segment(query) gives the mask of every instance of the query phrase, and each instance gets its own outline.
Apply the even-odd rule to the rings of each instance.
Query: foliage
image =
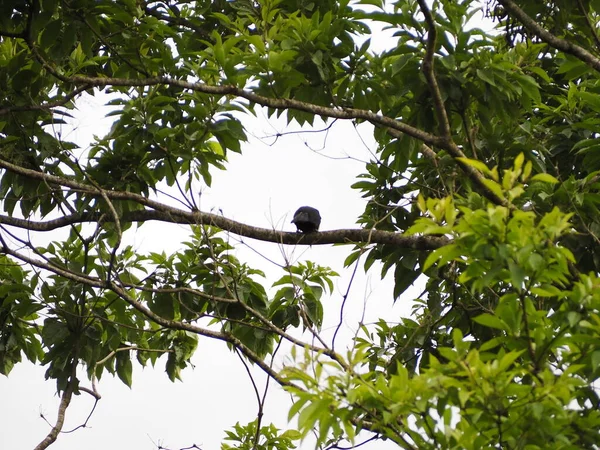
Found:
[[[289,417],[298,419],[299,433],[262,424],[263,398],[255,421],[228,432],[223,448],[294,448],[299,437],[314,433],[320,447],[357,444],[367,432],[372,440],[390,440],[402,448],[595,448],[600,427],[600,398],[594,386],[600,374],[600,119],[599,2],[537,2],[453,0],[339,1],[257,0],[188,2],[16,0],[0,3],[0,170],[0,373],[7,375],[24,358],[46,366],[46,378],[57,382],[63,416],[73,394],[85,392],[101,399],[93,387],[106,371],[132,387],[134,358],[143,366],[165,355],[168,378],[175,381],[189,364],[200,339],[219,339],[294,395]],[[224,169],[230,153],[240,153],[247,134],[241,119],[259,107],[302,125],[337,119],[371,123],[378,147],[353,186],[368,201],[357,230],[339,230],[306,236],[256,228],[198,209],[194,195],[197,183],[211,184],[215,169]],[[351,346],[339,353],[319,338],[325,296],[333,292],[335,272],[307,261],[282,267],[274,286],[265,286],[264,272],[237,259],[226,233],[287,245],[350,244],[346,265],[382,263],[382,276],[394,273],[396,300],[423,274],[427,294],[415,300],[412,317],[382,318],[373,325],[362,325]],[[52,130],[71,116],[79,98],[109,92],[114,125],[84,149]],[[191,237],[174,253],[141,253],[123,244],[123,237],[148,220],[189,225]],[[277,371],[272,360],[282,341],[291,344],[295,362]],[[368,37],[383,26],[394,33],[388,48],[375,52]],[[61,228],[69,233],[38,247],[20,229],[32,234]],[[182,208],[170,206],[160,187],[176,187]],[[471,25],[484,11],[497,28],[489,31]],[[49,447],[63,427],[60,419],[38,448]]]
[[[260,442],[256,442],[258,420],[256,420],[245,426],[243,426],[238,423],[234,426],[234,431],[228,431],[225,440],[240,443],[234,446],[224,443],[221,450],[239,449],[276,450],[284,450],[296,448],[292,441],[300,439],[300,435],[297,431],[291,430],[278,434],[279,430],[274,425],[262,426],[258,435],[262,437]]]

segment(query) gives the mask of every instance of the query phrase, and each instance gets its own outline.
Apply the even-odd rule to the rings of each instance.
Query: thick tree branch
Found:
[[[456,144],[452,138],[451,128],[444,102],[435,74],[434,67],[434,61],[437,33],[434,19],[428,6],[425,0],[418,0],[419,5],[428,26],[428,32],[426,52],[423,62],[423,71],[433,99],[434,107],[434,112],[437,118],[442,141],[438,146],[446,150],[454,158],[463,158],[466,156]],[[485,185],[483,176],[477,169],[458,160],[458,164],[461,168],[478,187],[487,199],[498,205],[508,206],[508,202],[504,199],[498,196]],[[428,143],[422,140],[424,148]]]
[[[512,16],[518,19],[528,30],[536,35],[543,41],[547,43],[554,48],[568,54],[571,54],[597,71],[600,71],[600,59],[578,45],[554,35],[542,27],[532,18],[528,15],[512,0],[497,0],[506,10]]]
[[[42,57],[35,46],[30,42],[30,49],[41,64],[56,78],[66,83],[83,84],[89,87],[124,86],[133,87],[161,85],[172,86],[212,95],[223,96],[233,96],[245,99],[253,103],[279,110],[293,109],[325,117],[348,120],[353,119],[359,119],[367,121],[374,125],[406,134],[420,141],[429,146],[445,149],[455,158],[465,156],[454,142],[446,136],[439,137],[395,119],[377,114],[368,110],[339,107],[327,107],[293,99],[266,97],[232,85],[216,86],[173,79],[166,76],[161,76],[138,79],[130,79],[103,77],[104,78],[77,76],[68,77],[60,73]],[[506,206],[507,201],[496,196],[483,182],[483,177],[481,173],[471,166],[459,162],[459,166],[474,182],[482,192],[484,196],[494,203]],[[446,123],[448,122],[438,87],[438,98],[436,103],[441,103]],[[431,72],[434,83],[437,88],[435,78]]]
[[[148,208],[144,210],[128,211],[118,218],[122,222],[143,222],[153,220],[172,223],[213,226],[238,235],[259,240],[290,245],[318,245],[361,242],[392,245],[400,247],[427,250],[438,248],[451,242],[446,237],[426,236],[407,236],[402,234],[380,230],[358,229],[335,230],[309,234],[301,234],[294,232],[282,232],[271,229],[255,227],[214,214],[198,211],[188,211],[169,206],[135,193],[109,190],[61,177],[21,167],[0,159],[0,167],[26,177],[43,180],[51,184],[58,185],[91,195],[112,200],[133,201]],[[48,231],[78,223],[89,222],[114,222],[114,214],[110,215],[97,212],[84,212],[72,214],[48,221],[35,221],[0,215],[0,223],[34,231]]]
[[[440,89],[434,71],[434,59],[437,35],[437,32],[432,14],[425,0],[418,0],[419,5],[428,26],[428,31],[426,53],[423,62],[423,71],[433,98],[435,111],[439,124],[440,133],[443,138],[448,141],[452,140],[449,121]]]
[[[279,110],[292,109],[330,118],[345,119],[361,119],[382,127],[392,128],[433,146],[439,146],[443,141],[436,136],[397,120],[362,109],[335,107],[327,107],[293,99],[267,97],[230,85],[216,86],[173,79],[165,76],[153,77],[141,79],[101,78],[75,76],[66,78],[64,81],[77,84],[87,84],[95,87],[116,86],[142,86],[165,85],[187,89],[197,92],[220,96],[233,96],[245,99],[253,103]]]
[[[146,210],[124,212],[120,218],[121,222],[140,222],[157,221],[170,223],[214,226],[241,236],[269,242],[290,245],[314,245],[366,243],[391,245],[396,247],[423,250],[430,250],[442,247],[451,242],[448,238],[440,236],[408,236],[403,234],[380,230],[360,229],[343,229],[307,234],[302,234],[295,232],[284,232],[271,229],[252,226],[226,218],[222,216],[204,212],[180,210],[166,205],[161,206],[164,211]],[[100,213],[78,213],[47,221],[35,221],[0,215],[0,224],[8,225],[32,231],[50,231],[77,223],[96,222],[112,222],[112,219]]]
[[[368,121],[374,124],[398,130],[429,145],[436,145],[442,142],[439,138],[429,133],[394,119],[361,109],[326,107],[293,99],[277,98],[263,96],[232,85],[215,86],[199,82],[194,83],[181,80],[173,79],[167,76],[160,76],[137,79],[131,79],[104,77],[67,76],[61,73],[51,64],[46,61],[32,41],[28,41],[29,47],[36,58],[46,70],[59,80],[71,84],[82,84],[95,87],[118,86],[135,87],[165,85],[177,87],[211,95],[224,96],[233,96],[243,98],[257,104],[280,110],[293,109],[331,118],[348,119],[360,119]]]

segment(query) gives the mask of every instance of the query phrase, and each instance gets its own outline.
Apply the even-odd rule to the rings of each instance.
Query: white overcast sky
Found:
[[[366,203],[358,192],[350,188],[376,148],[368,124],[356,130],[350,122],[338,122],[329,131],[286,135],[276,140],[273,135],[300,129],[259,112],[257,119],[249,116],[244,121],[251,140],[244,145],[242,155],[231,154],[225,171],[213,170],[213,186],[202,190],[201,210],[221,209],[226,217],[252,225],[292,231],[291,217],[297,206],[310,205],[319,209],[322,217],[321,230],[357,227],[356,220]],[[237,357],[223,343],[201,338],[193,363],[195,367],[183,371],[182,382],[171,383],[164,371],[164,357],[155,368],[134,365],[133,389],[107,374],[99,382],[98,389],[102,397],[86,428],[61,434],[52,449],[60,450],[122,448],[155,450],[158,444],[173,450],[195,444],[206,450],[219,448],[227,430],[238,422],[245,424],[256,418],[257,404],[250,381]],[[31,449],[41,441],[50,429],[40,413],[54,424],[59,400],[54,382],[44,380],[45,368],[25,362],[16,366],[8,377],[0,377],[0,449]],[[268,286],[282,274],[266,257],[283,265],[283,252],[291,259],[307,259],[332,268],[343,276],[335,280],[335,293],[325,299],[325,321],[322,334],[329,339],[338,320],[342,296],[348,288],[351,269],[343,269],[343,262],[352,247],[315,246],[311,248],[286,246],[243,239],[248,246],[238,245],[238,258],[266,272]],[[381,317],[393,322],[410,314],[411,300],[420,293],[415,288],[394,304],[391,278],[381,282],[379,265],[366,274],[361,265],[351,288],[344,316],[343,337],[347,343],[362,319],[367,324]],[[105,135],[112,120],[105,118],[104,97],[84,96],[79,102],[72,128],[65,137],[86,148],[94,135]],[[182,248],[181,242],[188,239],[189,231],[185,226],[148,223],[128,236],[129,242],[141,251],[173,251]],[[280,428],[294,428],[294,423],[287,423],[287,412],[291,404],[289,396],[271,381],[262,424],[274,423]],[[73,429],[84,422],[93,403],[90,395],[83,394],[74,398],[68,410],[64,432]],[[390,42],[384,33],[375,33],[373,44],[380,47]],[[379,442],[362,448],[396,448],[390,443]],[[307,439],[299,448],[314,448],[313,440]],[[264,376],[254,369],[260,386],[264,386]],[[90,386],[81,370],[82,386]],[[325,125],[317,124],[314,129],[322,129]]]

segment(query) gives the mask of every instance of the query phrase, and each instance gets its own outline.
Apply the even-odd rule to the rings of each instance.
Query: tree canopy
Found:
[[[131,387],[133,363],[145,365],[166,357],[167,376],[176,381],[202,339],[221,340],[294,396],[289,418],[297,418],[297,430],[279,430],[263,422],[261,410],[251,424],[232,424],[222,448],[295,449],[301,437],[314,433],[321,448],[349,447],[367,439],[389,441],[404,449],[475,449],[596,448],[600,437],[600,399],[595,384],[600,372],[600,108],[600,1],[566,1],[378,0],[336,1],[269,0],[207,1],[12,0],[0,3],[0,260],[0,373],[7,375],[23,359],[42,365],[62,396],[57,418],[37,448],[47,448],[57,439],[74,395],[98,395],[95,382],[108,372]],[[208,185],[248,137],[242,118],[259,108],[303,126],[317,119],[371,124],[377,147],[353,186],[368,201],[354,228],[305,234],[256,227],[198,207],[197,186]],[[357,335],[346,349],[319,339],[324,314],[340,314],[323,307],[337,273],[307,260],[282,267],[275,285],[266,285],[262,267],[251,267],[233,255],[228,233],[278,245],[345,245],[347,270],[382,263],[382,274],[394,277],[393,303],[423,274],[427,287],[408,317],[383,317],[375,324],[356,324]],[[54,130],[75,114],[78,98],[109,93],[113,127],[83,149]],[[122,241],[148,220],[189,227],[189,238],[173,253],[143,253]],[[393,31],[392,43],[382,52],[370,47],[372,29]],[[271,363],[283,342],[294,359],[281,370]],[[46,245],[34,245],[33,235],[64,229],[64,233]],[[491,31],[475,25],[483,15],[495,24]],[[176,189],[177,199],[165,193],[164,186]]]

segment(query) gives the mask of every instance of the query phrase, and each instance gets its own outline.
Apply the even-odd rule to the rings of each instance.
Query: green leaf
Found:
[[[489,179],[482,179],[482,183],[493,193],[499,198],[503,199],[504,198],[504,194],[501,185],[496,182]]]
[[[592,109],[597,112],[600,112],[600,95],[588,92],[583,91],[579,91],[579,96],[584,103]]]
[[[116,368],[117,374],[119,378],[126,385],[131,388],[132,384],[132,375],[133,369],[129,350],[124,351],[118,351],[116,354]]]
[[[489,169],[486,164],[478,160],[464,157],[458,157],[455,159],[463,163],[468,166],[470,166],[485,174],[489,174]]]
[[[450,244],[439,248],[431,252],[428,256],[423,266],[423,272],[427,271],[433,264],[437,262],[441,266],[460,257],[461,255],[461,248],[455,244]]]
[[[592,368],[595,370],[597,370],[600,365],[600,351],[596,350],[598,351],[594,351],[591,356],[591,360]]]
[[[526,350],[521,350],[517,351],[510,352],[504,355],[500,360],[497,368],[498,372],[502,373],[508,369]]]
[[[489,70],[487,70],[477,69],[476,72],[478,77],[489,84],[493,86],[496,86],[494,79],[493,71]]]
[[[508,264],[511,277],[511,283],[513,287],[520,291],[522,290],[524,281],[527,274],[524,269],[517,264],[512,261],[508,261]]]
[[[473,321],[487,327],[503,330],[507,330],[510,328],[501,319],[491,314],[487,313],[482,314],[477,316],[473,318]]]
[[[538,181],[552,184],[556,184],[560,182],[556,179],[556,178],[549,174],[545,173],[535,174],[531,179],[533,181]]]

